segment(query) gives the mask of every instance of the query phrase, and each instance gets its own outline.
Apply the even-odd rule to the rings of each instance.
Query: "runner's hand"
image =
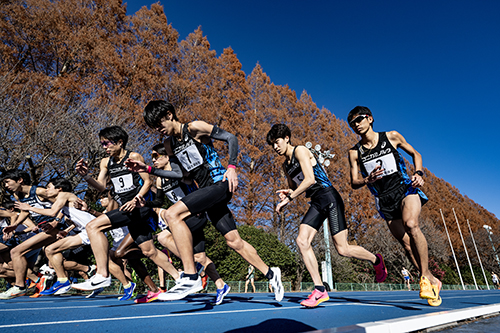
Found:
[[[147,168],[148,166],[144,163],[140,161],[129,158],[124,162],[124,163],[130,171],[137,172],[147,172]]]
[[[120,207],[120,211],[131,212],[135,207],[136,209],[136,203],[135,198],[134,198]]]
[[[86,176],[88,173],[88,166],[86,161],[82,158],[77,162],[76,167],[75,169],[78,174],[82,177]]]
[[[236,169],[232,168],[228,168],[226,172],[224,173],[223,180],[224,182],[227,179],[229,187],[229,191],[233,193],[236,192],[237,187],[238,185],[238,181]]]
[[[424,182],[423,178],[419,175],[418,174],[414,174],[411,179],[412,181],[411,186],[415,188],[419,188],[423,186],[425,182]]]
[[[378,166],[374,168],[370,174],[366,179],[366,183],[372,183],[379,179],[381,179],[385,170],[379,164]]]
[[[290,202],[290,200],[287,195],[293,191],[291,189],[287,189],[285,190],[279,190],[275,192],[278,193],[278,194],[281,201],[276,207],[275,211],[278,213],[280,213],[281,209],[285,206]]]

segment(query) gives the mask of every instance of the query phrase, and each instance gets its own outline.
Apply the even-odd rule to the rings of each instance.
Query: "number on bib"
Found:
[[[190,171],[203,164],[203,159],[198,150],[194,144],[192,144],[184,149],[178,153],[175,154],[186,171]]]

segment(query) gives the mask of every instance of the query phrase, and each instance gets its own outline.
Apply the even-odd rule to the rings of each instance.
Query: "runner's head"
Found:
[[[286,125],[282,124],[275,124],[268,133],[266,140],[269,145],[273,146],[274,150],[280,155],[284,155],[286,151],[288,144],[291,144],[291,130]]]
[[[51,179],[50,179],[48,185],[47,183],[47,188],[48,192],[55,191],[56,196],[60,190],[61,193],[62,192],[71,192],[72,190],[72,186],[69,180],[66,179],[62,177],[56,177]],[[51,196],[50,193],[49,196]]]
[[[128,135],[126,131],[122,127],[118,126],[110,126],[112,127],[107,127],[103,129],[99,132],[99,136],[101,144],[108,154],[114,155],[122,149],[125,149],[128,141]]]
[[[151,156],[155,167],[161,169],[165,167],[169,162],[169,158],[166,151],[165,147],[163,143],[161,143],[156,145],[152,148],[152,152]]]
[[[28,173],[24,171],[16,169],[11,169],[5,171],[2,175],[1,179],[2,183],[8,192],[12,193],[18,191],[22,185],[31,185],[31,181],[30,177]]]
[[[8,211],[9,211],[13,212],[15,209],[15,202],[10,200],[6,200],[0,205],[4,208]]]
[[[144,110],[143,116],[146,123],[149,127],[167,135],[171,135],[171,133],[168,133],[169,127],[168,122],[178,121],[175,108],[172,104],[166,101],[162,100],[155,100],[149,102],[146,106]],[[164,130],[167,129],[167,131]]]
[[[357,134],[364,132],[369,128],[373,128],[373,124],[374,120],[370,109],[366,107],[362,106],[357,106],[350,111],[347,118],[349,125],[353,130]]]

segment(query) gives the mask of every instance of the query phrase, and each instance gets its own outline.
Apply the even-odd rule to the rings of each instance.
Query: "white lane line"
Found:
[[[349,333],[401,333],[411,331],[416,331],[447,324],[471,318],[481,317],[486,315],[500,312],[500,304],[495,304],[463,309],[436,312],[408,317],[379,321],[370,322],[347,326],[321,330],[316,332],[329,333],[334,333],[338,332]]]
[[[290,307],[260,309],[237,310],[225,311],[216,311],[192,313],[174,314],[152,315],[144,316],[122,317],[87,319],[63,321],[44,322],[24,323],[4,325],[0,325],[0,328],[25,327],[43,325],[56,325],[80,323],[102,322],[113,321],[160,318],[189,316],[208,315],[215,315],[237,313],[262,312],[273,311],[279,311],[297,309],[304,308],[301,306],[292,306]],[[360,305],[356,303],[328,304],[322,303],[326,307],[332,307],[350,305]],[[385,306],[387,305],[373,304],[365,304],[365,306]],[[48,308],[44,308],[44,310],[49,310]]]

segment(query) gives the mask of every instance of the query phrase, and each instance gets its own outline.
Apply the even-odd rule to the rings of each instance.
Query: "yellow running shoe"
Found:
[[[419,293],[420,298],[425,299],[435,299],[438,297],[435,292],[428,278],[424,276],[423,275],[420,279],[420,295]]]

